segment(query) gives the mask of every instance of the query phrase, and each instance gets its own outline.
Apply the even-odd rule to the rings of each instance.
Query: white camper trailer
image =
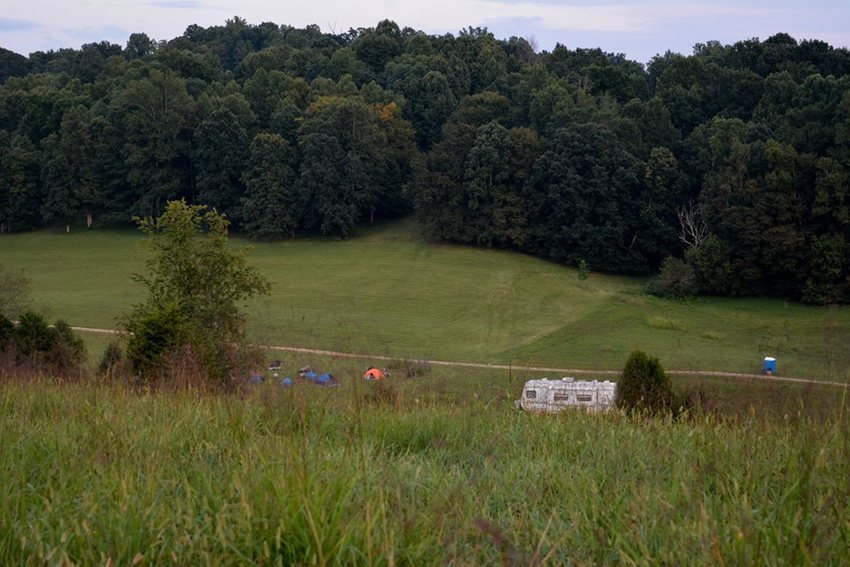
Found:
[[[515,401],[515,406],[520,409],[537,413],[557,413],[568,407],[583,408],[589,411],[607,411],[614,407],[616,391],[616,383],[608,381],[576,381],[570,377],[566,377],[559,379],[532,379],[527,381],[524,386],[521,398]]]

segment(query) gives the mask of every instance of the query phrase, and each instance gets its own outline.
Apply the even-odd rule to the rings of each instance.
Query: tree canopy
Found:
[[[314,231],[348,237],[366,224],[414,212],[430,237],[475,245],[506,247],[565,263],[587,262],[594,270],[642,274],[656,273],[669,256],[686,262],[694,274],[693,288],[701,294],[770,295],[819,303],[848,301],[850,292],[850,51],[815,40],[798,41],[786,34],[725,45],[715,42],[696,43],[692,54],[662,53],[643,65],[620,54],[560,45],[539,53],[523,38],[498,39],[485,28],[468,28],[456,34],[430,35],[383,20],[373,27],[324,34],[316,25],[300,29],[268,22],[255,25],[235,16],[218,27],[189,26],[180,37],[157,41],[142,33],[132,33],[124,46],[104,42],[22,56],[0,48],[0,233],[54,224],[71,229],[129,223],[134,215],[159,216],[170,199],[215,208],[233,220],[235,229],[259,238],[284,238]],[[703,236],[695,242],[689,232],[698,226]]]

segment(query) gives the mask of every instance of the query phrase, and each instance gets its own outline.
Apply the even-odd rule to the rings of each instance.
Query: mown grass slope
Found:
[[[720,564],[842,564],[850,541],[850,481],[845,473],[850,453],[850,432],[840,412],[828,420],[697,417],[682,423],[570,412],[552,418],[515,412],[505,397],[477,396],[445,397],[452,385],[429,383],[426,377],[414,389],[349,381],[336,390],[303,385],[286,390],[268,383],[242,396],[199,397],[186,393],[145,394],[107,386],[0,383],[0,564],[262,564],[266,565],[597,564],[715,565]]]
[[[327,349],[458,360],[619,369],[631,350],[640,348],[660,357],[667,368],[757,372],[765,355],[778,356],[780,374],[846,381],[850,378],[850,309],[813,307],[765,299],[700,299],[688,302],[665,301],[642,294],[643,280],[592,274],[588,280],[580,281],[575,270],[516,253],[428,243],[419,238],[413,221],[403,221],[368,230],[348,241],[320,238],[254,244],[253,261],[274,284],[272,295],[252,302],[248,307],[250,332],[256,341]],[[129,278],[131,273],[143,270],[144,252],[139,235],[131,231],[98,231],[67,234],[44,231],[0,238],[0,263],[12,269],[23,269],[32,280],[36,302],[75,325],[112,327],[127,308],[142,297],[143,290]]]

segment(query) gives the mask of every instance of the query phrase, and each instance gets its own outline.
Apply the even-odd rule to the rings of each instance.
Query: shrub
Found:
[[[52,347],[48,354],[48,367],[63,378],[73,374],[81,374],[82,366],[85,359],[85,348],[83,340],[75,335],[66,321],[58,320],[52,329],[54,337]]]
[[[102,377],[110,377],[114,375],[116,371],[122,364],[124,360],[123,353],[120,344],[114,340],[108,343],[98,367],[98,375]]]
[[[642,411],[650,413],[662,413],[668,411],[672,408],[673,398],[672,386],[662,367],[658,358],[649,356],[641,351],[634,351],[627,361],[620,380],[617,385],[616,406],[629,411]]]
[[[578,279],[583,281],[588,279],[590,273],[590,269],[589,265],[586,260],[582,259],[578,261]]]
[[[694,269],[686,262],[680,259],[670,256],[663,261],[659,274],[654,279],[650,285],[650,292],[655,295],[681,300],[692,296],[696,291],[696,279]]]
[[[34,363],[40,362],[40,357],[52,349],[55,337],[46,320],[40,315],[33,312],[26,312],[20,316],[18,324],[15,329],[14,340],[18,353],[23,356],[32,359]]]
[[[129,334],[127,344],[127,356],[131,364],[133,372],[143,377],[147,377],[162,364],[166,356],[177,350],[187,339],[187,333],[185,329],[185,322],[178,308],[173,304],[162,306],[145,306],[144,310],[137,310],[124,325]]]
[[[6,270],[0,265],[0,314],[13,319],[20,316],[31,305],[30,296],[30,287],[29,280],[21,273],[14,273]]]
[[[15,327],[11,320],[10,320],[1,313],[0,314],[0,350],[9,342],[13,340],[14,332]]]
[[[13,326],[10,331],[8,325],[0,324],[3,329],[0,334],[7,334],[6,346],[15,350],[19,372],[25,368],[33,371],[49,373],[61,378],[65,378],[75,375],[80,375],[85,357],[85,349],[83,341],[75,335],[69,325],[63,321],[57,321],[52,328],[40,314],[28,312],[21,315],[17,326]]]

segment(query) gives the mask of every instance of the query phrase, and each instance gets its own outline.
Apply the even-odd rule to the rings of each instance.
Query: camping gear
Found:
[[[775,375],[777,371],[777,365],[775,357],[765,357],[764,359],[763,374],[770,375]]]
[[[310,366],[305,366],[299,370],[299,378],[314,381],[319,376]]]
[[[282,382],[281,382],[284,387],[289,387],[293,385],[293,382],[291,378],[287,376],[283,378]]]
[[[255,374],[251,375],[250,380],[253,383],[261,383],[264,381],[264,377],[262,375],[258,374]]]
[[[315,384],[322,386],[339,386],[339,380],[330,373],[323,373],[315,380]]]
[[[371,381],[374,380],[382,380],[389,374],[385,371],[374,367],[369,367],[363,375],[363,379]]]
[[[275,360],[270,363],[270,364],[268,368],[270,371],[274,371],[279,370],[282,368],[282,361],[280,360]]]

